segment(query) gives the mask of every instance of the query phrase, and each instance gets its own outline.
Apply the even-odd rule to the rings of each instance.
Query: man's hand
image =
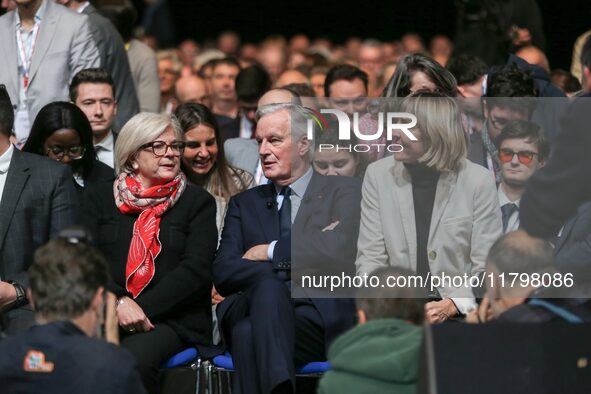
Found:
[[[478,308],[472,311],[466,315],[465,322],[468,323],[484,323],[494,318],[492,314],[492,310],[490,304],[489,298],[485,296],[482,300]]]
[[[128,297],[123,297],[119,299],[116,311],[119,324],[123,329],[131,333],[138,332],[146,332],[154,329],[154,325],[150,321],[145,314],[143,310],[135,301]]]
[[[216,287],[212,287],[212,291],[211,295],[212,301],[212,305],[216,305],[220,303],[224,300],[224,297],[219,294],[215,288]]]
[[[336,221],[330,224],[323,229],[322,228],[322,232],[328,231],[332,231],[333,230],[339,225],[340,221]]]
[[[252,247],[243,255],[243,259],[246,259],[254,261],[268,261],[268,252],[269,244],[260,244],[262,245],[257,245]]]
[[[0,307],[3,307],[8,305],[16,301],[16,291],[15,287],[11,284],[6,282],[0,281]]]
[[[425,304],[425,320],[432,324],[436,323],[440,323],[446,320],[450,317],[457,315],[458,311],[454,303],[451,299],[447,298],[440,301],[433,301]]]

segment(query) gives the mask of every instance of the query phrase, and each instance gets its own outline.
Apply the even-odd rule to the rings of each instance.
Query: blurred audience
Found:
[[[174,89],[176,81],[180,78],[180,75],[182,64],[176,52],[172,50],[165,50],[157,52],[158,67],[160,83],[160,112],[170,115],[174,110],[178,103],[177,102]]]

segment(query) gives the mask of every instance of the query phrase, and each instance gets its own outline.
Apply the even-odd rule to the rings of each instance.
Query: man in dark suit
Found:
[[[10,99],[4,85],[0,85],[0,248],[0,302],[1,312],[0,328],[6,335],[11,335],[24,329],[33,323],[33,313],[27,302],[25,291],[28,286],[27,270],[35,250],[57,234],[62,227],[74,224],[76,217],[76,196],[69,167],[40,155],[19,152],[9,141],[14,119],[14,114]]]
[[[294,392],[295,366],[325,359],[327,346],[333,338],[353,325],[354,305],[350,299],[314,299],[307,297],[292,299],[290,295],[292,265],[291,248],[293,242],[294,250],[293,261],[298,263],[298,268],[318,267],[319,262],[333,268],[340,265],[342,271],[353,271],[360,214],[360,184],[357,179],[342,177],[324,177],[314,173],[310,165],[313,148],[306,136],[307,117],[303,109],[292,104],[273,104],[258,108],[256,136],[264,174],[272,183],[251,189],[234,197],[230,201],[218,254],[214,264],[214,283],[219,293],[226,297],[217,310],[223,336],[233,356],[237,371],[233,388],[240,393],[265,393]]]
[[[103,322],[103,315],[106,307],[115,308],[113,297],[107,297],[105,288],[109,277],[106,263],[100,253],[87,245],[79,238],[74,238],[76,243],[60,239],[51,241],[37,251],[29,273],[31,285],[30,297],[39,319],[39,324],[20,334],[0,342],[0,384],[5,392],[79,393],[84,394],[100,393],[141,394],[146,393],[139,376],[133,357],[123,349],[92,337],[98,333]],[[73,234],[67,234],[69,240]]]
[[[484,124],[481,130],[470,135],[468,147],[468,159],[489,169],[499,184],[501,180],[501,165],[498,155],[498,148],[496,140],[502,130],[510,121],[519,120],[530,120],[536,105],[536,92],[533,78],[515,66],[506,66],[489,75],[487,83],[486,99],[483,103]]]
[[[520,219],[521,227],[533,236],[549,238],[555,235],[567,219],[574,214],[580,205],[591,198],[591,180],[589,168],[591,168],[591,134],[589,130],[591,119],[591,94],[574,100],[561,120],[561,124],[552,153],[545,167],[534,175],[529,181],[521,202]]]
[[[119,105],[115,120],[115,130],[120,130],[129,119],[139,112],[139,103],[131,73],[129,62],[122,37],[110,21],[99,13],[97,9],[89,2],[84,0],[58,0],[58,2],[77,12],[88,16],[88,21],[92,36],[99,52],[100,58],[100,66],[108,71],[111,75],[114,81],[114,91],[116,95],[116,100]]]

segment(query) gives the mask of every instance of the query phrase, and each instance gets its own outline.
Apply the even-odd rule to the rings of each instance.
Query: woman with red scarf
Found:
[[[96,245],[103,253],[109,263],[112,278],[110,289],[118,297],[116,314],[121,330],[121,345],[135,355],[145,386],[151,394],[159,391],[158,370],[164,361],[184,348],[194,345],[211,346],[211,311],[212,263],[217,243],[216,207],[214,198],[202,188],[188,184],[185,175],[180,170],[180,162],[185,145],[182,131],[177,121],[166,115],[142,113],[133,117],[119,133],[115,150],[115,165],[118,176],[114,184],[105,183],[89,191],[84,204],[85,224],[94,232]]]

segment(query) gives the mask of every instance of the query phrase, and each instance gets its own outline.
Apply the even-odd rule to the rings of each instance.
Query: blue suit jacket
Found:
[[[293,256],[300,262],[305,262],[306,266],[341,267],[344,272],[353,272],[360,215],[361,186],[359,179],[346,177],[325,177],[315,173],[311,178],[292,228],[292,239],[279,239],[279,221],[273,185],[262,185],[238,194],[230,200],[221,241],[213,268],[215,286],[220,294],[227,297],[218,307],[218,314],[221,318],[241,292],[250,288],[265,276],[276,275],[278,271],[291,269],[292,243],[294,247]],[[326,345],[333,339],[354,324],[354,305],[351,299],[312,298],[312,302],[318,310],[324,322]],[[278,239],[274,252],[273,262],[255,262],[241,258],[243,254],[252,247],[260,244],[266,244]],[[339,224],[331,231],[322,231],[326,226],[338,220]]]

